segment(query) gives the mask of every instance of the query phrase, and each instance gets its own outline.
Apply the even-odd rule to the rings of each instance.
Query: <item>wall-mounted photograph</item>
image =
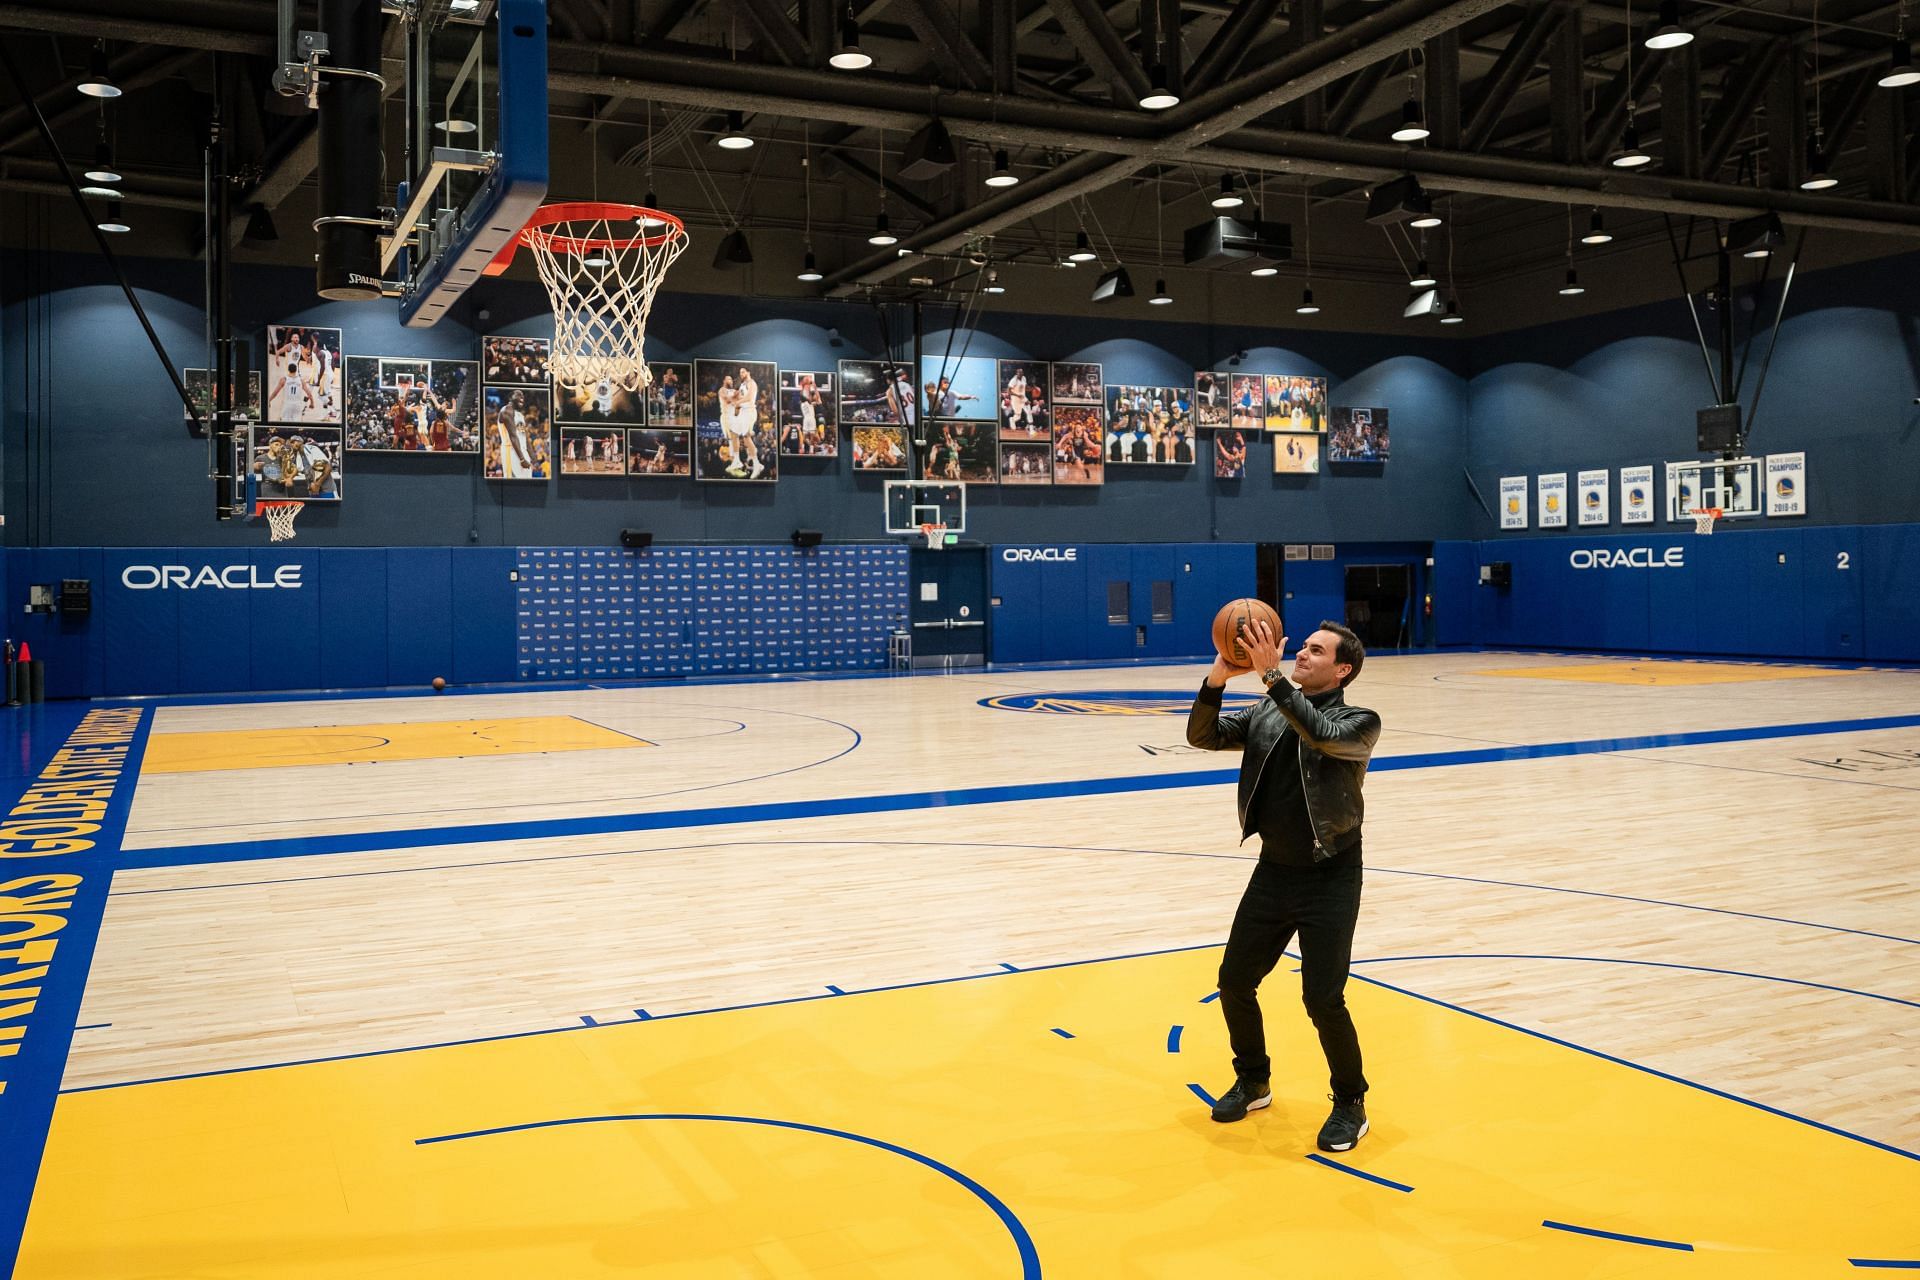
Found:
[[[262,384],[259,370],[248,370],[246,374],[244,393],[238,370],[233,373],[231,403],[235,414],[243,414],[251,421],[260,422],[262,411]],[[215,412],[213,374],[209,369],[181,369],[183,381],[189,395],[199,413],[202,423],[210,423]],[[183,418],[189,417],[183,404]]]
[[[627,435],[628,475],[633,476],[660,477],[667,476],[687,477],[691,474],[690,430],[650,429],[628,430]]]
[[[922,394],[929,418],[977,420],[994,420],[998,402],[996,361],[990,357],[927,354],[921,360]]]
[[[546,386],[550,380],[549,371],[551,339],[535,337],[501,336],[482,337],[482,365],[485,383],[490,384]]]
[[[1327,387],[1326,378],[1270,374],[1265,376],[1265,425],[1267,431],[1324,432],[1326,428],[1326,409]]]
[[[1300,433],[1281,432],[1270,434],[1274,453],[1273,474],[1316,474],[1320,472],[1321,438],[1317,433]]]
[[[1196,371],[1194,375],[1194,423],[1198,430],[1212,430],[1232,426],[1232,378],[1224,372]]]
[[[1246,476],[1249,446],[1247,433],[1239,428],[1227,428],[1215,432],[1213,436],[1214,466],[1215,477],[1221,479],[1240,479]]]
[[[338,328],[269,325],[267,329],[267,421],[278,423],[308,423],[340,425],[344,410],[344,395],[341,387],[342,333]]]
[[[1229,426],[1245,432],[1259,432],[1265,429],[1264,412],[1264,376],[1256,374],[1234,374],[1230,382],[1231,413]]]
[[[1055,362],[1051,364],[1052,403],[1057,406],[1069,405],[1103,407],[1105,399],[1102,365],[1098,363],[1072,362]]]
[[[1141,465],[1191,465],[1194,461],[1191,389],[1117,384],[1109,386],[1106,428],[1106,461],[1110,464]]]
[[[1104,483],[1104,454],[1102,410],[1096,407],[1056,405],[1053,450],[1053,472],[1055,485],[1099,485]]]
[[[899,426],[855,426],[851,433],[853,468],[859,472],[907,472],[909,459],[907,429]]]
[[[336,427],[258,426],[249,429],[248,465],[258,500],[290,499],[311,502],[335,502],[343,499],[342,430]]]
[[[927,479],[981,483],[994,483],[997,473],[996,433],[992,424],[975,421],[942,420],[931,423],[923,452],[922,476]]]
[[[839,423],[848,426],[873,425],[911,425],[915,393],[907,366],[895,362],[867,360],[841,360],[839,364]]]
[[[1004,485],[1052,485],[1052,449],[1049,441],[1031,442],[1002,440],[1000,444],[1000,483]]]
[[[1046,442],[1051,440],[1050,385],[1049,368],[1046,362],[1013,360],[998,361],[1000,435],[1002,440],[1020,440]]]
[[[696,359],[694,371],[696,389],[694,442],[696,475],[699,480],[723,483],[770,483],[778,480],[778,455],[774,413],[778,374],[773,362],[711,359]]]
[[[346,402],[345,435],[347,449],[358,452],[473,453],[480,452],[480,388],[477,362],[446,360],[397,362],[377,357],[348,356],[345,371]]]
[[[610,379],[602,380],[575,390],[560,385],[554,388],[558,421],[563,424],[624,427],[642,425],[644,421],[644,407],[642,395],[617,384]]]
[[[551,397],[547,388],[516,386],[486,386],[483,396],[483,475],[489,479],[544,482],[552,479]]]
[[[559,429],[560,475],[585,475],[620,476],[626,472],[625,454],[626,430],[614,427],[581,427],[562,425]]]
[[[692,372],[690,362],[649,362],[652,380],[646,391],[646,416],[648,426],[690,428],[693,424]]]
[[[1384,407],[1351,407],[1341,406],[1330,409],[1326,459],[1332,463],[1374,463],[1388,460],[1390,447],[1388,410]]]
[[[836,426],[835,374],[821,371],[782,370],[779,375],[780,453],[792,456],[832,457],[838,454],[838,432]]]

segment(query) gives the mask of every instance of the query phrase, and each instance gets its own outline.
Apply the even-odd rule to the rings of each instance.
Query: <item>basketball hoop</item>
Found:
[[[650,307],[667,269],[685,248],[688,238],[681,218],[661,211],[619,203],[575,202],[542,206],[485,270],[489,276],[504,273],[521,243],[531,248],[555,318],[550,365],[553,381],[579,394],[605,381],[637,393],[652,381],[642,347]]]
[[[935,549],[944,545],[947,528],[946,523],[921,523],[919,528],[928,549]]]
[[[1690,508],[1689,513],[1695,521],[1695,533],[1709,535],[1713,533],[1715,521],[1723,515],[1723,509],[1715,507],[1706,507],[1702,508]]]
[[[271,543],[295,539],[295,520],[305,503],[298,501],[272,500],[263,500],[255,502],[255,516],[264,516],[269,524]]]

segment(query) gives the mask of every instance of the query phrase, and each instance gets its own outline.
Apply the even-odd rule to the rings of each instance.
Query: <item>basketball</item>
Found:
[[[1272,629],[1276,644],[1281,638],[1281,619],[1273,608],[1261,600],[1250,598],[1232,600],[1218,611],[1212,625],[1212,638],[1215,648],[1232,666],[1250,668],[1252,663],[1240,638],[1241,629],[1257,618],[1265,620]]]
[[[447,682],[444,677],[440,677],[436,676],[431,683],[431,687],[437,692],[444,691],[447,686]]]

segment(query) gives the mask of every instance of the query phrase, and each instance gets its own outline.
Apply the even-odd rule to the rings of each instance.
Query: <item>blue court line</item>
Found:
[[[1561,1231],[1640,1245],[1693,1253],[1694,1247],[1690,1244],[1612,1232],[1544,1219],[1541,1226]]]
[[[1219,1000],[1220,993],[1216,990],[1201,998],[1199,1003],[1205,1004]]]
[[[837,996],[848,994],[843,989],[832,984],[826,984],[826,990]]]
[[[1060,1028],[1051,1028],[1051,1032],[1064,1039],[1072,1039],[1077,1038],[1072,1034]]]
[[[1563,961],[1659,968],[1745,978],[1863,997],[1920,1010],[1920,1002],[1851,988],[1773,975],[1703,966],[1638,959],[1527,953],[1452,953],[1440,954],[1376,957],[1351,960],[1352,965],[1464,959]]]
[[[1000,967],[1004,970],[1011,973],[1017,973],[1022,971],[1019,968],[1011,964],[1004,962],[1000,962]]]
[[[84,1093],[153,1084],[378,1057],[429,1050],[524,1039],[585,1030],[577,1026],[561,1026],[299,1059],[65,1088],[61,1093]],[[830,994],[797,996],[652,1015],[648,1022],[817,1002],[847,995],[860,995],[917,989],[1013,976],[997,969],[989,972],[899,983],[844,991],[829,987]],[[1022,971],[1022,975],[1128,960],[1189,953],[1222,947],[1222,941],[1036,965]],[[637,1019],[597,1023],[602,1028],[630,1025],[641,1021]]]
[[[1170,1027],[1166,1043],[1166,1052],[1170,1054],[1178,1054],[1181,1050],[1181,1039],[1184,1029],[1183,1025],[1175,1024]]]
[[[602,1025],[590,1015],[579,1015],[581,1022],[588,1027],[596,1027]]]
[[[1735,1094],[1475,1010],[1355,972],[1350,976],[1355,980],[1403,995],[1562,1047],[1567,1048],[1729,1101],[1808,1126],[1829,1134],[1849,1139],[1910,1160],[1920,1161],[1920,1154]]]
[[[151,868],[473,843],[533,839],[877,813],[1192,788],[1235,782],[1237,768],[1166,775],[1143,775],[660,812],[472,825],[143,849],[123,854],[119,865],[128,868]],[[1920,714],[1514,746],[1387,757],[1370,763],[1374,773],[1748,741],[1920,727]]]
[[[637,1009],[633,1011],[638,1021],[649,1021],[654,1018],[646,1009]]]
[[[1217,1100],[1197,1083],[1190,1083],[1186,1086],[1191,1092],[1210,1108],[1217,1105]]]
[[[1856,1268],[1879,1269],[1905,1269],[1920,1270],[1920,1260],[1870,1259],[1855,1258],[1848,1261]]]
[[[1317,1164],[1405,1193],[1410,1193],[1414,1190],[1412,1186],[1398,1182],[1345,1165],[1318,1154],[1309,1154],[1306,1159]]]
[[[1006,1204],[976,1180],[934,1158],[887,1141],[842,1130],[790,1121],[756,1117],[692,1113],[655,1113],[575,1117],[519,1124],[416,1139],[417,1147],[474,1138],[576,1125],[641,1121],[693,1121],[753,1125],[833,1137],[902,1156],[936,1172],[960,1185],[990,1208],[1014,1240],[1021,1262],[1022,1280],[1036,1280],[1042,1274],[1037,1249],[1027,1228]]]

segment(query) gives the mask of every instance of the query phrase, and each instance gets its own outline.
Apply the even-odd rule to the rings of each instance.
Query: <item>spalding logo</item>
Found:
[[[1576,570],[1596,569],[1684,567],[1684,548],[1680,546],[1668,547],[1657,559],[1652,548],[1640,547],[1617,550],[1603,548],[1595,549],[1576,549],[1569,554],[1569,564]]]
[[[1041,561],[1050,562],[1077,562],[1077,548],[1042,547],[1038,548],[1018,547],[1008,547],[1003,550],[1002,555],[1003,561],[1008,563]]]
[[[121,581],[125,587],[136,590],[176,588],[186,590],[208,587],[223,589],[301,589],[302,565],[284,564],[273,568],[270,579],[262,580],[262,566],[246,564],[232,565],[217,569],[209,564],[195,568],[183,565],[136,565],[128,565],[122,572]]]

